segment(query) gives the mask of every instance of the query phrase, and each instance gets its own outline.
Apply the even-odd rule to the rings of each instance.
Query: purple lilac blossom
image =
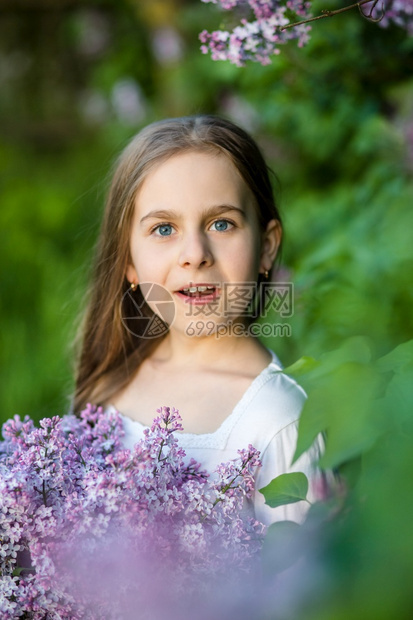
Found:
[[[244,66],[248,60],[258,62],[264,65],[270,64],[272,55],[280,54],[279,45],[297,38],[299,47],[303,46],[308,40],[311,27],[307,24],[298,26],[287,30],[280,30],[280,27],[286,26],[291,23],[289,17],[292,13],[297,21],[311,17],[310,8],[310,3],[299,0],[288,0],[284,3],[276,0],[201,0],[205,2],[211,2],[226,10],[248,6],[252,10],[253,16],[252,21],[242,18],[239,25],[235,27],[232,31],[218,30],[211,33],[205,30],[200,33],[199,37],[202,43],[201,50],[204,54],[211,52],[212,60],[227,60],[238,66]]]
[[[304,46],[310,39],[311,24],[306,23],[293,26],[292,24],[310,19],[312,15],[311,10],[311,2],[299,0],[201,0],[202,2],[215,4],[224,10],[239,10],[244,14],[247,8],[251,13],[251,19],[241,18],[239,24],[230,31],[221,29],[210,32],[206,30],[202,31],[199,36],[202,53],[206,54],[210,52],[213,60],[227,60],[238,66],[243,66],[249,61],[259,62],[263,65],[271,64],[271,58],[280,53],[279,46],[295,39],[300,47]],[[365,17],[377,20],[380,25],[386,27],[392,22],[406,29],[409,35],[413,35],[413,0],[381,0],[364,4],[361,10]]]
[[[383,27],[388,27],[392,22],[397,25],[406,29],[409,35],[413,37],[413,0],[380,0],[374,6],[374,2],[368,3],[363,7],[363,14],[367,16],[371,15],[375,19],[379,19],[379,24]]]
[[[188,463],[175,435],[183,427],[177,410],[163,406],[142,440],[131,450],[124,449],[122,419],[119,414],[107,414],[99,407],[88,405],[78,418],[72,415],[42,419],[38,429],[27,416],[23,421],[17,416],[4,424],[0,456],[0,615],[5,620],[15,618],[85,620],[129,618],[136,607],[147,609],[151,620],[163,617],[172,604],[185,619],[190,601],[209,600],[208,592],[221,593],[223,601],[228,587],[237,589],[241,574],[253,575],[265,532],[263,524],[242,514],[244,498],[251,498],[254,488],[254,473],[260,465],[259,454],[252,446],[239,451],[239,458],[219,466],[212,479],[194,459]]]

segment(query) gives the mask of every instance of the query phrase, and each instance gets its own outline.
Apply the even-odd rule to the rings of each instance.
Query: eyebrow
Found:
[[[245,219],[246,215],[244,210],[238,207],[231,205],[224,204],[210,207],[204,210],[202,215],[205,218],[221,214],[232,211],[236,211]],[[164,220],[175,219],[175,220],[180,219],[179,214],[175,211],[171,210],[155,210],[150,212],[140,219],[140,224],[142,224],[145,220],[150,219],[166,219]]]

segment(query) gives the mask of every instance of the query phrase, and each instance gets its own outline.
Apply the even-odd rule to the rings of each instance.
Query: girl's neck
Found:
[[[270,361],[270,355],[267,349],[254,337],[234,337],[226,336],[218,337],[212,336],[200,338],[195,336],[188,338],[188,336],[170,332],[155,350],[151,357],[152,362],[170,365],[175,368],[196,367],[202,367],[227,368],[229,363],[233,365],[238,359],[241,363],[251,355],[255,358],[259,356]]]

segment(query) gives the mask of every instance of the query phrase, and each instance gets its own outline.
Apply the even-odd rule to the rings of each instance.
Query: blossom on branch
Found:
[[[379,2],[371,2],[363,7],[363,15],[370,16],[374,19],[383,27],[388,27],[391,22],[401,27],[405,28],[410,36],[413,36],[413,0],[379,0]]]
[[[302,19],[312,17],[309,11],[310,3],[299,0],[289,0],[283,3],[276,0],[251,0],[247,2],[240,0],[201,0],[205,2],[212,2],[227,10],[248,5],[252,10],[254,17],[253,21],[242,18],[239,26],[235,27],[231,32],[218,30],[209,34],[205,29],[199,36],[202,43],[201,50],[204,54],[210,51],[213,60],[227,60],[238,66],[244,66],[247,61],[252,60],[265,65],[271,62],[271,56],[279,53],[279,46],[295,38],[301,48],[308,40],[311,27],[306,24],[298,26],[288,30],[280,30],[280,28],[291,24],[288,15],[292,13]]]
[[[310,38],[311,24],[315,21],[340,14],[357,8],[364,17],[385,27],[392,22],[406,29],[409,35],[413,35],[413,0],[363,0],[332,10],[323,10],[320,15],[313,16],[311,12],[311,2],[299,0],[201,0],[202,2],[215,4],[224,10],[234,10],[240,13],[240,23],[231,30],[202,31],[199,36],[202,45],[200,50],[206,55],[209,51],[213,60],[227,60],[238,66],[243,66],[249,61],[259,62],[263,65],[270,64],[272,56],[279,54],[280,50],[279,46],[296,39],[299,47],[304,46]],[[243,16],[247,10],[251,16],[249,21]]]

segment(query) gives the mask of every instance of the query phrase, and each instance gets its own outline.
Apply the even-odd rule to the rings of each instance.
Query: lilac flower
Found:
[[[238,66],[243,66],[249,61],[259,62],[263,65],[269,64],[273,56],[280,53],[280,46],[292,40],[297,40],[298,46],[302,47],[307,43],[310,37],[311,26],[306,21],[312,21],[311,2],[303,0],[201,0],[202,2],[215,4],[224,10],[239,10],[242,16],[247,8],[251,15],[250,21],[242,17],[238,26],[231,31],[217,30],[210,33],[205,30],[200,33],[199,38],[202,44],[201,51],[206,55],[209,51],[213,60],[227,60]],[[409,35],[413,35],[413,0],[385,0],[378,2],[366,2],[361,9],[366,17],[377,20],[380,25],[387,26],[392,22],[406,29]],[[349,3],[348,10],[354,7]],[[331,14],[325,11],[326,16]]]
[[[201,50],[204,54],[210,52],[213,60],[227,60],[238,66],[244,66],[248,60],[259,62],[264,65],[269,64],[272,56],[280,52],[279,45],[296,38],[299,46],[303,46],[309,39],[310,25],[302,25],[286,30],[279,29],[290,24],[290,20],[287,14],[295,14],[296,21],[311,18],[310,3],[299,0],[288,0],[284,3],[278,0],[201,0],[205,2],[212,2],[219,5],[224,11],[248,5],[254,16],[251,21],[242,18],[239,26],[235,27],[231,32],[220,30],[210,33],[205,30],[200,33],[199,37],[202,43]]]
[[[405,28],[411,37],[413,34],[413,0],[382,0],[375,4],[374,2],[368,3],[363,7],[363,13],[367,16],[371,14],[374,19],[380,19],[379,24],[383,27],[388,27],[391,22],[401,27]]]
[[[231,573],[235,580],[241,571],[253,571],[266,528],[258,522],[244,517],[242,511],[244,500],[253,494],[253,471],[260,465],[258,452],[251,446],[240,452],[237,460],[219,466],[213,481],[209,481],[208,475],[193,459],[187,465],[175,434],[183,428],[178,410],[163,407],[142,441],[131,450],[124,450],[122,420],[119,414],[105,414],[101,409],[89,404],[79,417],[71,416],[45,418],[37,429],[29,418],[9,420],[4,426],[0,455],[0,611],[5,620],[18,617],[92,620],[130,617],[137,605],[151,610],[151,618],[164,617],[169,607],[160,607],[152,585],[162,579],[162,605],[174,605],[182,611],[181,618],[186,612],[179,601],[182,591],[188,600],[225,578],[226,584]],[[103,567],[96,581],[97,566]]]

